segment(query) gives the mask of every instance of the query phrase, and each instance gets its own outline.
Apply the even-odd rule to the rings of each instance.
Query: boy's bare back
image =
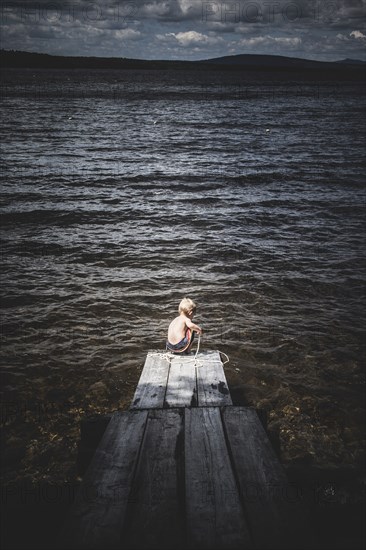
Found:
[[[188,328],[202,335],[202,328],[192,322],[196,307],[194,303],[190,300],[186,298],[181,303],[179,308],[180,310],[180,315],[175,318],[170,324],[168,330],[168,342],[173,345],[175,345],[185,338],[187,329]],[[190,304],[192,304],[190,308]]]
[[[187,322],[188,318],[184,314],[180,314],[170,323],[168,331],[168,341],[174,345],[181,341],[185,337],[186,331],[188,327]]]

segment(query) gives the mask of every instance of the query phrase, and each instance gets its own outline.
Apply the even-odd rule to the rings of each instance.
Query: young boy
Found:
[[[168,350],[174,353],[182,353],[189,350],[193,342],[194,331],[202,335],[202,328],[192,322],[192,319],[196,311],[196,305],[190,298],[185,298],[180,302],[178,310],[180,315],[171,322],[168,329],[168,336],[166,346]]]

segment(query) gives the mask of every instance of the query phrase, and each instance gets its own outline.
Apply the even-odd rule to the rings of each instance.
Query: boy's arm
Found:
[[[193,330],[200,334],[202,334],[202,328],[195,324],[187,317],[185,317],[185,322],[188,327]]]

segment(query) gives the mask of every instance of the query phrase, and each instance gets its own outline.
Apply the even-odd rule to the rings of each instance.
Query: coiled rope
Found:
[[[177,358],[184,360],[184,363],[189,363],[193,362],[195,369],[204,365],[203,361],[197,358],[199,352],[201,340],[201,336],[199,333],[198,338],[197,348],[194,357],[181,357],[177,354],[172,353],[168,352],[163,353],[161,352],[150,352],[149,355],[153,355],[158,356],[162,358],[167,361],[171,365],[172,359]],[[223,365],[227,364],[230,360],[227,354],[219,350],[217,351],[226,357],[226,359],[223,363],[220,358],[220,360],[214,359],[210,359],[210,362],[218,362],[223,364]]]

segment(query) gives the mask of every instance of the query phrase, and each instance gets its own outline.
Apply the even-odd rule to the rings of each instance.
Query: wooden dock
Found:
[[[84,478],[62,535],[62,549],[165,549],[270,550],[312,548],[313,544],[302,509],[301,494],[287,479],[255,410],[250,408],[233,406],[219,352],[198,353],[196,365],[192,356],[176,357],[167,362],[163,352],[149,352],[130,409],[113,415]]]

